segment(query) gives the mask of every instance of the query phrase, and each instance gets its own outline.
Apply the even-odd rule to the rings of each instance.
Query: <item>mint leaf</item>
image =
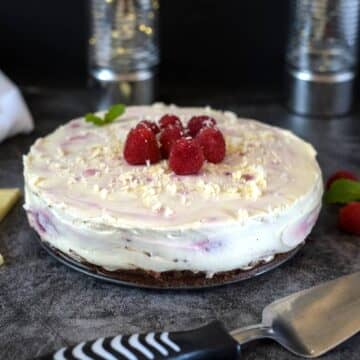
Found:
[[[125,111],[125,105],[123,104],[117,104],[111,107],[110,107],[106,114],[104,119],[106,123],[109,123],[113,121],[118,117],[122,115]]]
[[[109,108],[109,109],[105,114],[103,118],[92,113],[89,113],[85,115],[85,120],[94,124],[94,125],[101,126],[108,124],[112,122],[117,118],[122,115],[125,111],[126,107],[124,104],[116,104]]]
[[[360,200],[360,182],[346,179],[340,179],[333,182],[329,189],[324,196],[324,200],[328,203],[340,203],[345,204],[354,201]]]
[[[95,124],[96,125],[97,125],[101,126],[103,123],[103,119],[97,116],[92,113],[89,113],[85,115],[85,119],[87,122],[91,122]]]

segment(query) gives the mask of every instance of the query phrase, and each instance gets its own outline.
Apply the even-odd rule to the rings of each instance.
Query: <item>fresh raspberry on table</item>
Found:
[[[160,130],[157,124],[154,122],[147,120],[143,120],[137,124],[136,128],[145,127],[149,128],[155,135],[159,133],[160,131]]]
[[[329,189],[332,183],[337,180],[340,179],[358,180],[358,178],[356,175],[349,171],[345,170],[341,170],[334,173],[334,174],[330,176],[326,184],[326,189]]]
[[[196,138],[203,150],[204,155],[206,160],[212,163],[218,163],[222,161],[225,156],[226,148],[225,141],[223,135],[219,129],[211,127],[206,127],[201,129]]]
[[[161,148],[160,148],[163,158],[168,158],[170,153],[171,148],[175,141],[183,137],[183,131],[177,126],[170,125],[163,129],[160,135],[160,140]]]
[[[145,127],[139,127],[134,129],[130,130],[125,143],[124,152],[124,157],[129,164],[134,165],[144,165],[148,163],[157,163],[161,158],[159,147],[155,135],[149,128]]]
[[[198,173],[202,166],[204,162],[204,157],[202,149],[200,145],[197,140],[189,138],[181,138],[174,143],[171,149],[169,157],[169,167],[178,175],[189,175]]]
[[[161,129],[163,129],[170,125],[177,126],[182,129],[183,129],[183,126],[179,117],[175,115],[171,114],[165,114],[164,117],[163,115],[159,121],[160,130]]]
[[[351,202],[345,206],[340,209],[339,214],[339,227],[343,230],[350,233],[357,235],[360,235],[360,202]]]
[[[214,127],[216,124],[216,120],[206,115],[202,115],[200,116],[193,116],[189,121],[187,125],[188,130],[190,136],[195,137],[198,133],[203,127]]]

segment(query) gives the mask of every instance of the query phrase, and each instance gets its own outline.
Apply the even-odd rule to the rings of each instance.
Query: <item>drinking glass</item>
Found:
[[[159,62],[158,31],[158,14],[159,4],[157,0],[90,0],[90,7],[89,65],[90,78],[101,88],[108,98],[108,102],[123,100],[128,103],[150,103],[153,95],[154,76],[156,72],[156,66]]]
[[[350,109],[354,79],[356,72],[360,1],[356,0],[291,0],[291,16],[289,38],[286,58],[290,87],[288,93],[291,108],[296,112],[305,114],[334,115],[346,113]]]

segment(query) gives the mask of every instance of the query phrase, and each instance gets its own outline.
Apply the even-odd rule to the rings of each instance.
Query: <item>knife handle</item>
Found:
[[[230,360],[237,359],[240,353],[240,346],[228,333],[219,321],[215,321],[203,327],[187,331],[167,333],[167,332],[156,333],[152,332],[140,335],[136,334],[125,336],[119,335],[115,337],[103,338],[87,342],[83,342],[75,346],[61,349],[55,353],[39,358],[37,360],[101,360],[116,360],[120,359],[131,360],[156,360],[160,359],[175,360]]]

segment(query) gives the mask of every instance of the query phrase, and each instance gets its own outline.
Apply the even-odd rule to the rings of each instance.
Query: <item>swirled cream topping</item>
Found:
[[[26,183],[30,190],[53,208],[66,212],[69,216],[96,224],[127,227],[136,226],[146,228],[183,228],[200,225],[207,222],[212,223],[243,220],[249,217],[267,213],[283,211],[297,199],[310,191],[321,176],[315,157],[315,151],[311,146],[287,131],[251,120],[239,119],[233,113],[216,111],[209,108],[178,108],[174,106],[155,105],[151,107],[128,107],[124,115],[115,122],[104,127],[97,127],[81,118],[71,121],[46,137],[38,139],[24,159]],[[123,156],[123,147],[128,131],[142,120],[158,121],[165,113],[177,114],[185,125],[192,116],[206,114],[214,117],[225,138],[227,151],[224,161],[219,164],[205,163],[199,174],[179,177],[170,170],[166,159],[154,165],[136,166],[128,165]]]

